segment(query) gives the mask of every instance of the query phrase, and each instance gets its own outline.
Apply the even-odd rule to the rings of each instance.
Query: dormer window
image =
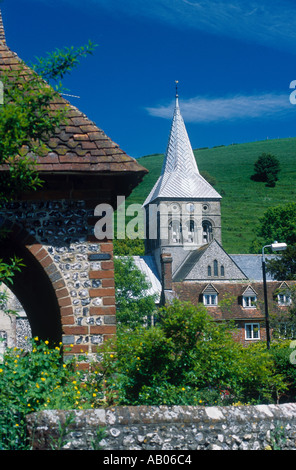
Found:
[[[287,306],[291,305],[292,301],[291,297],[289,293],[284,293],[286,294],[280,293],[282,294],[278,294],[278,305],[281,306]]]
[[[217,306],[218,304],[218,291],[211,285],[213,284],[209,284],[204,290],[202,294],[203,294],[203,302],[205,306],[210,307]]]
[[[288,306],[292,304],[292,301],[290,289],[286,282],[285,282],[281,284],[281,285],[277,295],[278,305],[281,306]]]
[[[256,308],[257,298],[257,293],[249,286],[245,291],[243,294],[242,299],[242,304],[244,308]]]

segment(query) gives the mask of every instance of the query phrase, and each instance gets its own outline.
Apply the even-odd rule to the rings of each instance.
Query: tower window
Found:
[[[195,239],[195,223],[193,219],[190,219],[190,220],[186,222],[186,231],[188,232],[183,234],[184,242],[190,243],[194,243]]]
[[[209,277],[212,276],[212,268],[209,264],[208,269],[208,275]]]
[[[177,220],[172,220],[169,226],[169,235],[170,243],[173,244],[178,244],[182,243],[182,224]]]
[[[222,264],[220,269],[221,273],[221,277],[224,277],[225,276],[225,272],[224,267]]]
[[[203,235],[203,243],[209,243],[211,240],[212,242],[213,236],[212,226],[211,222],[207,221],[203,221],[202,225]]]

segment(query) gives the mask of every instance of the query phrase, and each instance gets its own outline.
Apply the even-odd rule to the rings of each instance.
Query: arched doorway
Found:
[[[13,279],[13,283],[7,283],[8,287],[18,299],[26,313],[32,332],[32,336],[37,336],[42,340],[48,340],[52,345],[62,341],[62,331],[61,312],[58,295],[53,283],[45,269],[44,263],[42,264],[34,254],[34,247],[41,246],[32,242],[32,236],[30,241],[31,245],[26,245],[23,240],[28,238],[28,234],[14,228],[11,233],[4,239],[0,239],[0,257],[4,262],[9,264],[11,258],[16,257],[21,258],[24,265],[19,272],[15,272]],[[15,232],[20,232],[23,236],[15,236]],[[47,256],[48,259],[46,264],[47,266],[51,257]]]

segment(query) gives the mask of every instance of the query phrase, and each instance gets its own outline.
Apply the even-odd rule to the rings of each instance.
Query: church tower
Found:
[[[165,252],[172,254],[173,264],[172,268],[174,273],[190,252],[208,244],[215,239],[221,244],[221,210],[220,205],[221,197],[218,193],[200,174],[183,119],[180,110],[177,88],[175,106],[168,144],[161,173],[157,181],[143,205],[146,216],[146,253],[153,255],[160,271],[160,255]]]

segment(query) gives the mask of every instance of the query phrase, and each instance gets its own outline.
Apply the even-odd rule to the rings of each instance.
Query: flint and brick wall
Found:
[[[164,451],[179,450],[296,450],[296,404],[244,406],[212,407],[175,406],[171,407],[161,406],[118,407],[106,409],[75,411],[44,411],[27,415],[28,430],[33,442],[33,450],[49,450],[54,442],[58,442],[59,434],[59,424],[63,427],[65,420],[69,413],[73,413],[74,420],[65,431],[65,437],[62,449],[73,450],[94,450],[94,443],[103,450],[122,450],[126,451],[145,450],[160,450]],[[105,436],[97,443],[97,433],[98,429],[104,429]]]
[[[113,244],[111,240],[100,242],[93,236],[95,220],[93,216],[95,204],[88,201],[69,201],[65,200],[51,201],[23,201],[8,203],[0,214],[1,222],[11,230],[11,236],[13,240],[27,249],[40,264],[47,275],[55,292],[59,307],[63,335],[62,339],[68,350],[66,354],[78,354],[82,352],[91,354],[95,354],[97,346],[116,331],[114,274],[113,257]]]

